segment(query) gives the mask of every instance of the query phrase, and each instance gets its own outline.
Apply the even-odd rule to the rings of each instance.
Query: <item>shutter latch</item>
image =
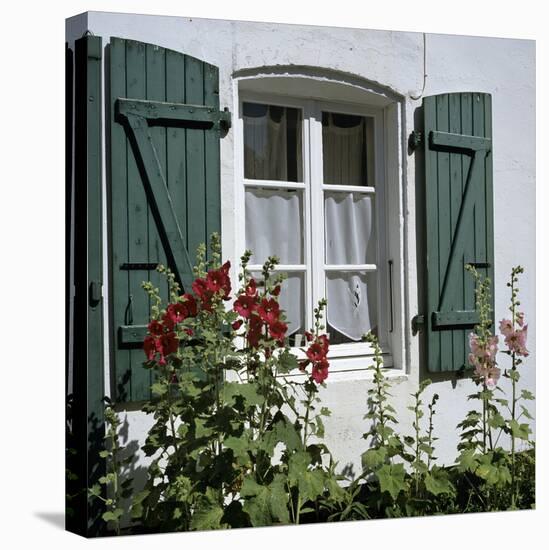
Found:
[[[420,331],[424,328],[425,322],[425,316],[421,314],[418,314],[413,317],[411,322],[412,326],[412,332],[414,336]]]
[[[422,132],[418,131],[412,131],[409,136],[408,143],[409,147],[412,151],[416,149],[422,144],[423,140],[423,136]]]
[[[102,283],[98,281],[91,281],[89,287],[89,303],[90,307],[94,308],[98,305],[101,300],[102,294]]]

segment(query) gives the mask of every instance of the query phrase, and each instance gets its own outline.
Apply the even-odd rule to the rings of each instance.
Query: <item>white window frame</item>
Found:
[[[377,250],[378,302],[377,306],[384,365],[398,376],[405,374],[402,364],[394,369],[392,347],[395,343],[389,332],[393,332],[398,316],[395,311],[395,296],[389,296],[388,271],[388,248],[387,181],[387,158],[398,156],[398,152],[389,152],[386,135],[387,115],[386,107],[349,102],[297,97],[283,94],[258,93],[239,89],[236,84],[236,107],[234,121],[234,136],[236,199],[235,218],[236,250],[245,251],[245,191],[247,187],[264,188],[290,188],[303,190],[305,236],[304,243],[304,264],[295,266],[285,265],[276,266],[278,271],[306,271],[304,292],[305,312],[305,330],[313,325],[313,308],[322,294],[320,289],[325,288],[324,241],[322,237],[322,249],[311,255],[312,248],[311,233],[324,236],[324,191],[333,190],[338,191],[371,192],[375,194],[375,214]],[[302,110],[303,118],[302,156],[303,160],[303,182],[286,182],[262,180],[245,180],[244,175],[244,144],[242,106],[244,102],[258,103],[298,108]],[[326,111],[370,117],[374,119],[375,150],[374,189],[355,186],[323,185],[322,140],[322,111]],[[373,363],[373,349],[370,344],[362,342],[331,345],[329,355],[331,372],[362,371]],[[291,348],[298,357],[303,357],[303,352],[298,348]],[[250,270],[260,270],[260,265],[249,265]],[[321,186],[312,194],[312,185]],[[395,127],[390,134],[398,132]],[[389,318],[394,325],[389,327]],[[352,270],[359,271],[354,265]]]

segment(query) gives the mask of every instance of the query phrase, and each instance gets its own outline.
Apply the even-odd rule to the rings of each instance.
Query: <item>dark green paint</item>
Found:
[[[452,93],[428,97],[423,100],[425,168],[426,253],[424,267],[424,284],[426,289],[425,318],[426,358],[429,372],[456,371],[467,365],[468,343],[467,335],[478,321],[474,298],[474,286],[472,278],[465,270],[466,263],[474,263],[479,271],[493,280],[493,212],[491,98],[489,94],[475,93]]]
[[[152,269],[121,269],[122,265],[163,263],[169,265],[186,290],[190,290],[196,247],[207,240],[213,231],[220,232],[220,174],[219,139],[231,122],[229,113],[219,111],[218,69],[198,59],[153,45],[113,37],[110,43],[110,121],[111,127],[110,198],[111,246],[112,360],[114,365],[117,401],[136,401],[150,398],[151,372],[143,367],[145,357],[141,346],[150,312],[149,299],[140,286],[145,279],[160,287],[162,297],[167,298],[168,290],[164,280]]]
[[[74,172],[73,203],[68,205],[73,211],[71,217],[74,221],[74,234],[72,255],[74,275],[73,337],[71,346],[72,362],[69,366],[72,376],[72,388],[68,387],[67,406],[70,428],[67,433],[69,446],[75,450],[75,462],[66,464],[78,478],[78,497],[70,503],[76,514],[67,521],[67,528],[84,536],[93,536],[100,533],[103,525],[100,519],[101,505],[98,499],[88,497],[88,489],[95,484],[104,472],[104,462],[98,455],[103,446],[104,426],[103,401],[104,393],[103,329],[102,268],[102,195],[101,190],[102,134],[101,112],[102,102],[101,37],[87,36],[75,41],[74,70]]]

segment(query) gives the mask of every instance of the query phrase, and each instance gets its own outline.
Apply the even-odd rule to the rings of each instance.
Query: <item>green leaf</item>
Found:
[[[514,437],[525,440],[529,440],[529,435],[531,431],[528,425],[524,423],[520,424],[515,420],[511,420],[509,424],[512,433]]]
[[[118,521],[119,519],[123,514],[123,510],[120,508],[116,508],[115,510],[111,511],[104,512],[102,515],[102,519],[105,521]]]
[[[250,383],[228,382],[224,383],[222,392],[224,401],[231,406],[238,406],[242,403],[247,407],[260,406],[264,403],[265,399],[263,396],[258,393],[255,385]]]
[[[296,356],[288,351],[285,350],[278,358],[278,371],[282,374],[287,373],[298,368],[298,364]]]
[[[488,424],[491,428],[496,429],[503,427],[506,423],[505,420],[499,412],[492,415],[491,416],[488,421]]]
[[[432,494],[436,496],[440,494],[451,493],[452,489],[452,486],[449,480],[448,475],[445,471],[437,467],[433,467],[431,471],[425,475],[425,486],[428,491]]]
[[[253,526],[260,526],[271,525],[274,523],[289,523],[288,502],[289,497],[285,489],[285,477],[278,473],[270,485],[260,485],[250,478],[246,478],[243,483],[240,493],[242,497],[246,499],[243,509],[248,515]]]
[[[164,383],[157,382],[152,384],[151,389],[152,394],[160,397],[167,393],[168,389],[168,384]]]
[[[95,484],[88,490],[90,495],[93,496],[98,497],[101,493],[101,489],[100,485],[96,484]]]
[[[388,492],[395,501],[400,492],[404,490],[406,486],[405,479],[406,471],[405,473],[404,465],[399,463],[400,464],[385,464],[376,472],[380,485],[381,492]]]
[[[198,507],[193,514],[190,525],[191,529],[199,531],[203,530],[220,529],[222,526],[221,521],[224,511],[222,507],[216,503],[208,502],[201,506]]]
[[[521,398],[527,400],[534,400],[535,398],[534,394],[527,390],[523,389],[521,392]]]
[[[386,461],[387,453],[386,448],[383,447],[378,449],[372,448],[368,450],[362,454],[362,464],[363,468],[371,470],[375,470],[379,467]]]
[[[522,414],[527,418],[531,420],[533,420],[533,417],[528,410],[524,405],[520,405],[521,411],[522,409]]]
[[[103,450],[99,452],[99,456],[102,458],[106,458],[109,457],[110,453],[108,450]]]
[[[232,450],[233,454],[240,464],[247,463],[250,461],[248,451],[250,447],[250,443],[249,438],[245,435],[240,436],[239,438],[232,436],[229,437],[224,440],[224,446],[227,448]]]

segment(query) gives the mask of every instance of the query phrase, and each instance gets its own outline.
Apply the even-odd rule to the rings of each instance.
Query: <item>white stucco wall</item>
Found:
[[[398,285],[402,292],[401,325],[402,352],[395,353],[402,375],[394,377],[394,401],[403,432],[410,426],[409,395],[418,389],[419,372],[418,337],[411,334],[410,320],[417,312],[417,285],[415,235],[415,156],[405,154],[405,140],[414,128],[414,111],[422,102],[409,97],[417,94],[423,83],[423,35],[418,33],[336,28],[90,12],[67,21],[67,37],[70,42],[86,29],[102,37],[104,45],[114,36],[143,41],[183,52],[218,66],[220,70],[220,105],[234,111],[235,102],[233,77],[245,69],[279,65],[318,67],[361,77],[388,89],[401,100],[402,112],[400,197],[403,206],[400,232],[405,247],[402,251]],[[526,268],[521,287],[521,304],[530,321],[528,347],[532,353],[525,363],[521,385],[535,391],[535,243],[535,46],[534,41],[427,34],[426,39],[426,95],[450,92],[475,91],[491,93],[493,98],[493,148],[495,224],[495,292],[496,320],[507,315],[508,295],[505,284],[512,266],[520,264]],[[364,372],[332,373],[320,395],[333,414],[326,422],[327,442],[342,467],[349,466],[356,472],[360,471],[360,456],[366,447],[361,435],[368,429],[364,419],[369,381]],[[453,375],[437,375],[425,398],[436,392],[440,398],[435,424],[438,440],[436,453],[442,463],[450,463],[456,455],[457,424],[471,407],[466,397],[476,386],[469,380],[456,380]],[[224,257],[236,260],[242,251],[236,249],[234,153],[233,131],[221,141],[222,228]],[[132,441],[135,448],[143,442],[151,420],[139,411],[123,410],[119,415],[128,421],[125,442]],[[506,380],[500,386],[507,389]]]

